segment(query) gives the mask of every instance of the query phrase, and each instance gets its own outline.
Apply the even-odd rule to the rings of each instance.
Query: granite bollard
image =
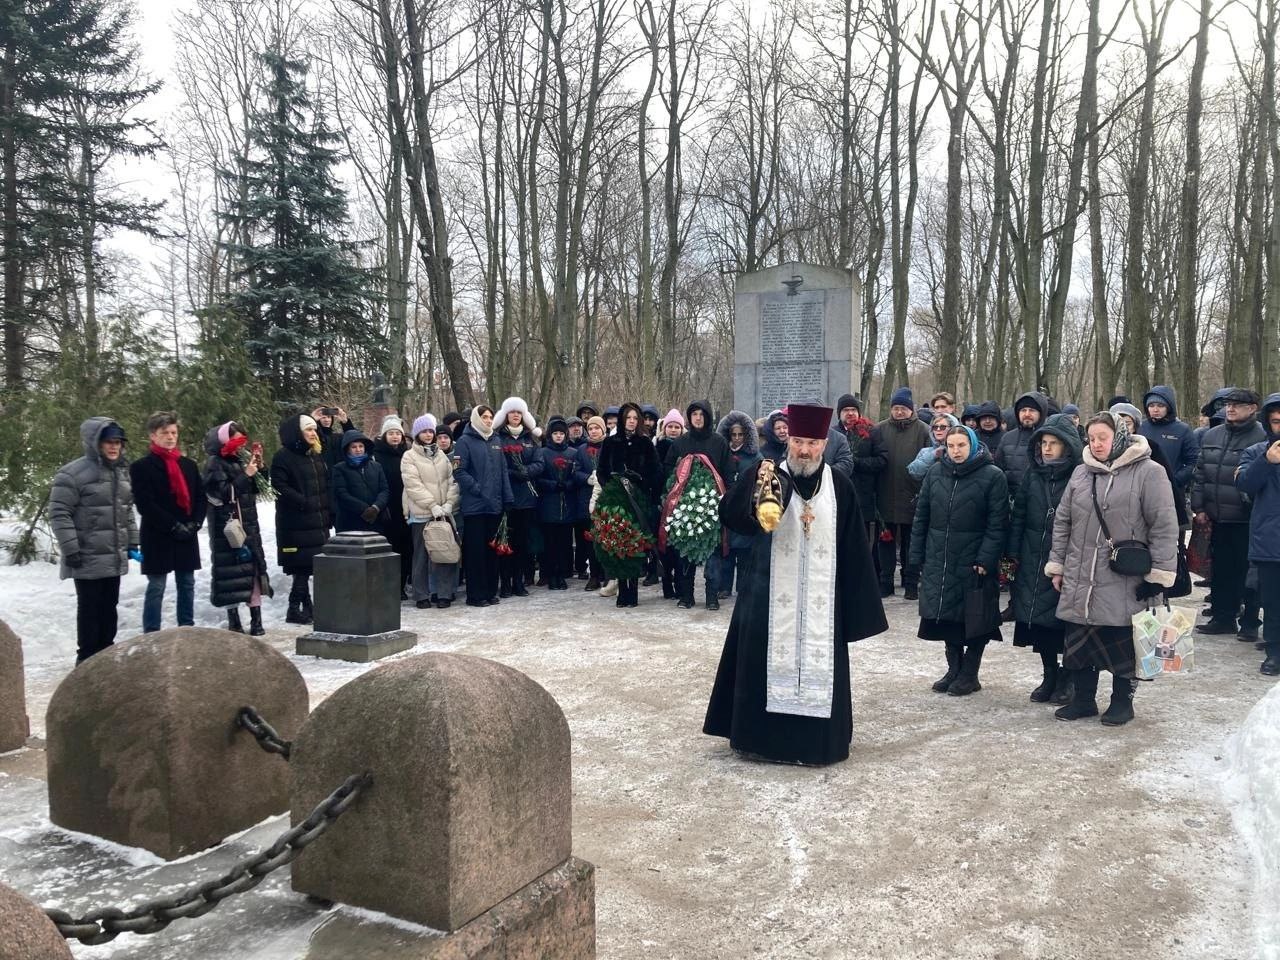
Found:
[[[302,677],[286,657],[261,640],[222,630],[184,627],[142,635],[111,647],[77,666],[57,688],[47,709],[47,764],[50,819],[59,826],[150,851],[169,860],[201,850],[289,808],[287,764],[277,755],[266,753],[236,719],[241,706],[254,706],[285,740],[294,737],[308,714],[309,696]]]
[[[314,608],[313,631],[296,639],[296,651],[299,655],[367,662],[412,648],[417,642],[416,634],[400,629],[400,559],[383,536],[372,532],[354,531],[336,534],[314,559]]]
[[[0,959],[7,960],[71,960],[74,955],[54,924],[36,903],[0,882]]]
[[[0,620],[0,754],[22,747],[30,733],[29,721],[25,705],[25,686],[23,652],[21,642],[4,621]]]
[[[556,701],[532,679],[509,667],[485,659],[455,654],[429,653],[381,666],[337,690],[317,708],[296,740],[290,765],[293,820],[298,823],[324,796],[351,774],[369,770],[374,782],[352,810],[293,865],[292,882],[296,891],[379,911],[445,931],[456,931],[569,860],[571,855],[570,737],[566,720]],[[591,871],[575,882],[590,895]],[[547,956],[590,955],[549,949]]]

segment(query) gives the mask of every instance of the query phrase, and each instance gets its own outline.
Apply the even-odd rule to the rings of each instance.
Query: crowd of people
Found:
[[[523,400],[511,396],[498,405],[406,421],[389,415],[372,438],[355,428],[344,410],[328,405],[283,420],[271,463],[238,421],[213,426],[204,436],[204,466],[182,455],[177,415],[159,412],[147,420],[148,452],[130,462],[123,426],[106,416],[82,424],[83,455],[57,472],[48,508],[65,578],[75,580],[80,661],[114,641],[120,580],[134,559],[147,579],[142,628],[157,631],[169,574],[173,574],[178,625],[194,623],[194,572],[200,567],[199,530],[206,527],[212,569],[210,603],[226,610],[230,628],[263,634],[262,599],[273,591],[257,513],[261,494],[274,496],[277,566],[291,578],[287,622],[310,624],[312,562],[334,532],[366,530],[383,534],[401,558],[402,599],[422,609],[493,605],[540,588],[561,592],[576,584],[625,608],[639,605],[639,585],[658,585],[676,608],[716,608],[740,588],[745,561],[765,533],[721,521],[720,500],[760,461],[785,462],[792,445],[786,408],[756,418],[736,409],[718,418],[702,400],[663,414],[653,404],[581,405],[569,416],[554,414],[541,425]],[[1131,616],[1189,590],[1184,543],[1192,527],[1208,532],[1212,571],[1204,635],[1231,635],[1265,650],[1261,673],[1280,676],[1280,392],[1263,399],[1245,387],[1220,389],[1204,404],[1198,426],[1179,420],[1175,391],[1157,385],[1135,405],[1122,395],[1083,422],[1080,408],[1032,390],[1004,409],[994,400],[961,406],[945,391],[918,408],[908,387],[892,391],[888,418],[873,422],[856,395],[838,397],[820,460],[849,479],[882,598],[896,593],[919,604],[919,638],[942,643],[947,669],[932,689],[959,697],[977,691],[984,648],[1012,623],[1012,643],[1038,653],[1044,673],[1030,700],[1055,705],[1062,720],[1096,716],[1099,671],[1111,673],[1112,696],[1101,722],[1118,726],[1132,718],[1135,677]],[[984,633],[965,625],[967,596],[1008,586],[1008,603]],[[1143,567],[1117,567],[1112,548],[1141,544]]]

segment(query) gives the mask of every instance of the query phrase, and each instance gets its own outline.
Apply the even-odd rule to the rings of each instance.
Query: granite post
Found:
[[[734,407],[762,417],[792,401],[812,399],[833,403],[840,394],[857,392],[862,363],[861,288],[851,271],[805,263],[793,262],[738,276],[735,286]]]
[[[486,940],[477,933],[494,925],[484,918],[502,918],[508,940],[523,928],[540,946],[528,956],[585,957],[594,955],[593,868],[571,857],[570,732],[555,699],[527,676],[493,661],[456,654],[430,653],[384,665],[340,688],[317,708],[295,743],[291,764],[293,820],[298,822],[347,775],[368,770],[373,783],[351,810],[293,865],[293,889],[314,896],[376,910],[454,934],[453,943]],[[439,957],[505,956],[509,955],[442,948]]]
[[[73,954],[55,925],[38,905],[4,884],[0,882],[0,958],[6,960],[73,960]]]
[[[278,755],[265,753],[236,719],[241,706],[254,706],[284,739],[293,739],[307,715],[309,698],[305,683],[289,659],[261,640],[222,630],[182,627],[142,635],[115,645],[78,665],[58,686],[48,706],[46,755],[50,820],[59,826],[150,851],[168,860],[205,849],[288,808],[288,764]]]
[[[413,647],[417,641],[416,634],[401,629],[400,558],[381,534],[365,531],[341,532],[329,540],[313,563],[314,589],[313,631],[296,639],[296,652],[300,655],[360,662],[369,662]]]
[[[21,642],[4,621],[0,620],[0,754],[23,747],[30,732],[29,721],[25,705],[25,682],[23,652]]]

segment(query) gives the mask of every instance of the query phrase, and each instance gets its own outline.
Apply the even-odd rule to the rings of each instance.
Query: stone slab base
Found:
[[[298,637],[296,643],[296,653],[301,656],[311,656],[327,659],[337,659],[354,662],[369,662],[410,649],[417,644],[417,634],[410,631],[397,630],[364,636],[319,632],[314,632]]]
[[[581,960],[595,959],[594,866],[573,856],[453,933],[441,933],[438,937],[398,938],[394,950],[386,954],[400,960]],[[341,923],[324,924],[311,936],[310,957],[373,956],[368,950],[374,941],[367,926],[354,927]]]

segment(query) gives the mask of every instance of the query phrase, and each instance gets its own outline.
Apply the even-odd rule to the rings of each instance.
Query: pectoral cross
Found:
[[[811,510],[809,502],[805,501],[803,510],[800,517],[806,539],[810,537],[812,523],[816,518]]]

